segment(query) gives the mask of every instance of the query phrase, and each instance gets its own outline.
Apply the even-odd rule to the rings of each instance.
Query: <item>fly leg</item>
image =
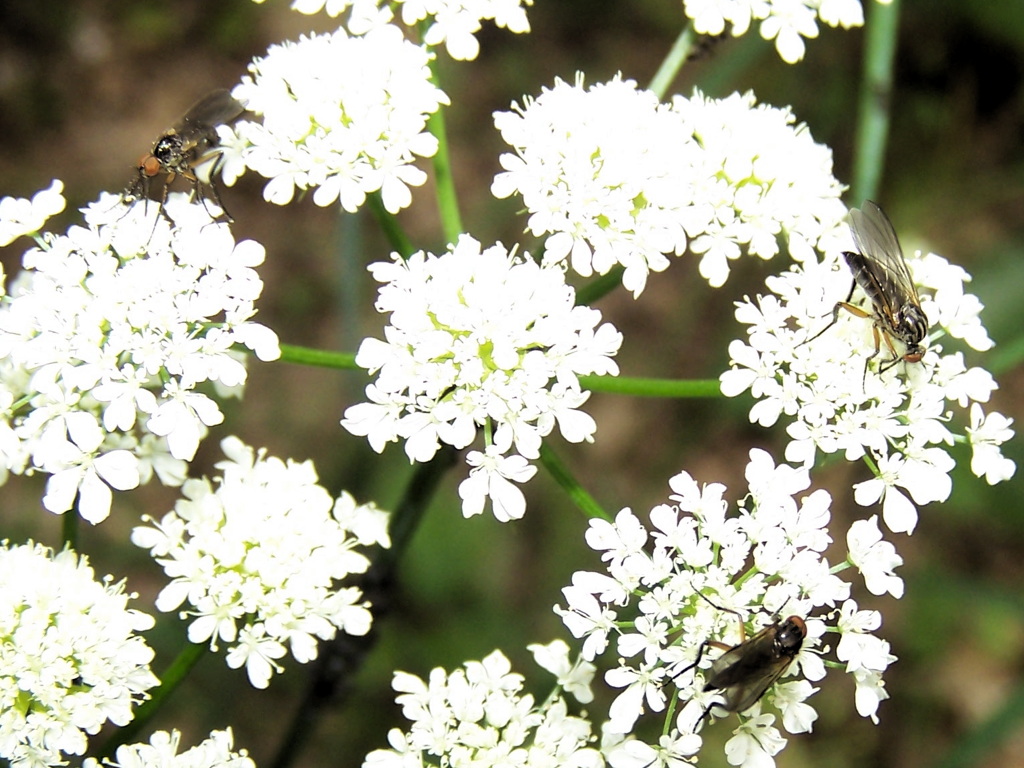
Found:
[[[801,342],[798,346],[811,342],[821,336],[837,323],[840,310],[844,310],[857,317],[874,319],[875,315],[849,302],[857,283],[854,282],[847,299],[836,303],[833,309],[831,322],[813,336]],[[866,388],[866,378],[869,367],[870,361],[879,354],[881,343],[881,336],[884,336],[887,345],[893,353],[895,359],[881,368],[880,372],[886,370],[898,361],[899,357],[894,348],[888,334],[881,331],[876,320],[873,326],[874,346],[874,352],[865,361],[864,372],[862,378],[862,386]]]
[[[669,680],[674,680],[697,667],[702,659],[705,652],[709,646],[724,651],[730,650],[733,647],[717,641],[705,640],[699,647],[697,656],[695,660],[681,670],[670,677]],[[713,707],[719,704],[713,701],[704,711],[694,724],[694,728],[708,717]],[[741,633],[742,631],[742,622],[741,624]]]
[[[837,323],[840,309],[845,309],[853,314],[864,317],[869,317],[870,315],[854,305],[850,303],[856,287],[856,281],[853,282],[845,301],[838,301],[833,308],[831,321],[819,332],[801,342],[796,346],[801,346],[817,339]]]
[[[715,640],[706,640],[699,645],[697,657],[693,662],[674,674],[667,679],[673,681],[684,674],[698,667],[706,650],[709,646],[725,652],[730,650],[734,647]],[[741,643],[746,640],[746,633],[741,614],[737,611],[717,605],[699,590],[696,594],[718,610],[731,613],[737,616]],[[712,708],[718,704],[712,702],[704,711],[693,727],[707,718]]]
[[[209,195],[221,211],[224,219],[230,224],[234,221],[221,200],[214,179],[224,162],[223,152],[218,149],[214,149],[200,158],[192,165],[194,169],[212,160],[212,165],[210,169],[206,185],[209,189]],[[212,214],[206,204],[206,197],[203,191],[203,182],[192,169],[185,175],[192,184],[195,197],[203,206],[212,219],[216,220],[218,217]]]
[[[898,353],[894,346],[890,335],[882,329],[881,334],[885,340],[887,346],[893,357],[879,367],[879,373],[882,373],[890,369],[903,360],[903,356]],[[876,326],[876,334],[880,333]],[[879,344],[876,339],[876,346]],[[878,353],[876,349],[876,354]]]

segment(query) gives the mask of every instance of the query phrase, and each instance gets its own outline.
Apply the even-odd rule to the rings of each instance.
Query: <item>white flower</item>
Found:
[[[449,674],[439,668],[432,670],[428,682],[408,673],[397,672],[392,685],[398,694],[396,700],[410,724],[407,733],[394,730],[388,736],[392,749],[372,751],[363,763],[364,768],[410,767],[437,762],[443,765],[482,765],[569,766],[576,768],[600,768],[602,762],[597,751],[588,746],[592,739],[589,721],[568,715],[565,700],[555,695],[538,707],[530,695],[521,693],[524,681],[522,676],[512,672],[510,663],[500,651],[495,651],[482,661],[471,661]]]
[[[150,738],[150,742],[118,746],[114,759],[104,759],[102,763],[94,758],[87,758],[82,768],[100,768],[105,765],[114,768],[142,768],[146,766],[160,766],[164,768],[256,768],[246,750],[233,751],[233,732],[229,727],[223,731],[212,731],[209,737],[198,745],[178,754],[181,737],[180,731],[157,731]]]
[[[836,658],[847,663],[847,671],[853,674],[856,685],[855,701],[858,712],[862,717],[868,717],[877,724],[877,707],[880,702],[888,697],[881,674],[897,658],[888,652],[890,644],[866,632],[879,628],[881,620],[879,612],[858,610],[856,602],[848,599],[838,611],[838,627],[843,636],[836,649]]]
[[[355,362],[378,376],[365,390],[369,401],[346,409],[342,425],[354,434],[367,436],[373,449],[381,452],[387,442],[403,439],[411,461],[428,462],[444,443],[463,450],[484,431],[485,450],[468,452],[471,475],[460,487],[464,516],[480,513],[488,497],[496,516],[503,521],[523,516],[526,500],[514,483],[525,483],[537,470],[526,461],[538,457],[542,440],[557,426],[562,436],[573,442],[592,441],[596,423],[580,409],[590,394],[580,387],[578,376],[594,373],[617,374],[613,359],[622,337],[610,324],[601,324],[599,311],[574,304],[574,293],[559,266],[540,266],[527,256],[510,253],[500,244],[485,248],[465,234],[442,256],[419,252],[404,261],[395,253],[393,261],[371,265],[371,272],[382,285],[375,308],[392,316],[383,341],[369,337],[360,345]]]
[[[853,485],[855,501],[862,506],[869,506],[882,502],[882,518],[889,529],[895,533],[912,533],[918,520],[917,509],[909,498],[896,487],[899,476],[899,469],[903,463],[900,456],[884,457],[878,464],[879,477]]]
[[[831,26],[847,28],[864,25],[863,10],[858,0],[683,0],[685,13],[693,21],[694,29],[700,34],[717,35],[724,33],[726,24],[730,23],[732,36],[737,37],[746,33],[752,21],[760,21],[760,35],[767,40],[775,39],[777,52],[785,62],[792,64],[802,60],[805,50],[803,37],[814,38],[818,33],[816,18]]]
[[[853,672],[854,679],[856,684],[855,697],[855,704],[858,712],[861,716],[870,718],[874,724],[878,724],[877,710],[879,703],[889,697],[880,673],[872,670],[858,669]]]
[[[226,660],[229,667],[235,669],[245,666],[248,678],[253,686],[260,689],[268,687],[272,674],[283,672],[283,667],[274,661],[287,655],[288,649],[275,638],[267,636],[265,626],[262,622],[242,627],[238,634],[238,642],[227,651]]]
[[[338,201],[344,210],[354,212],[362,206],[367,194],[380,191],[385,209],[394,214],[411,203],[410,187],[423,185],[427,175],[413,164],[417,157],[429,157],[437,153],[437,141],[426,129],[427,119],[449,98],[431,82],[428,64],[432,54],[405,39],[397,27],[387,24],[374,27],[361,36],[350,36],[342,29],[326,35],[314,35],[270,47],[265,57],[255,60],[233,95],[263,121],[242,120],[220,131],[225,163],[225,183],[232,182],[247,167],[270,180],[264,190],[265,200],[282,205],[292,201],[296,191],[314,188],[313,201],[323,207]]]
[[[666,254],[701,253],[700,273],[715,287],[724,284],[729,272],[728,262],[747,252],[768,259],[778,251],[778,236],[788,239],[793,251],[813,245],[841,219],[845,211],[838,197],[842,188],[832,174],[831,151],[815,143],[804,125],[796,125],[791,111],[756,105],[752,93],[711,100],[696,91],[692,98],[675,97],[671,105],[660,104],[654,94],[618,78],[585,90],[580,76],[574,86],[560,81],[536,98],[495,115],[495,124],[516,154],[501,155],[502,172],[495,177],[491,192],[500,199],[518,192],[530,214],[528,226],[534,235],[545,236],[545,262],[565,262],[580,275],[604,274],[617,265],[623,266],[623,285],[637,295],[644,289],[649,273],[663,271],[669,264]]]
[[[810,732],[817,717],[817,712],[812,706],[805,703],[806,699],[818,690],[807,680],[796,681],[777,685],[773,694],[772,701],[781,710],[783,717],[783,723],[787,731],[793,734]]]
[[[889,646],[887,642],[868,633],[878,628],[881,624],[881,613],[870,610],[859,610],[855,601],[847,599],[838,610],[838,628],[842,636],[836,650],[836,657],[847,664],[847,671],[864,669],[882,672],[896,659],[889,652]]]
[[[237,389],[245,382],[245,368],[233,345],[258,344],[265,358],[277,357],[277,342],[271,331],[251,322],[261,285],[254,267],[263,261],[263,248],[250,240],[236,243],[226,225],[212,223],[204,207],[173,193],[163,208],[142,202],[126,209],[114,196],[106,196],[86,210],[87,226],[73,226],[62,236],[47,235],[23,257],[24,269],[0,307],[0,399],[5,402],[0,458],[4,470],[19,473],[43,471],[51,475],[43,505],[57,514],[71,509],[76,497],[80,515],[95,524],[109,515],[112,490],[127,490],[152,477],[154,468],[162,482],[178,483],[207,428],[223,419],[217,404],[195,388],[206,382]]]
[[[82,755],[86,751],[87,736],[97,734],[108,720],[121,727],[133,719],[133,706],[148,698],[146,691],[159,683],[149,668],[154,654],[138,633],[154,626],[150,615],[128,608],[123,582],[97,581],[86,558],[66,549],[56,554],[41,545],[8,546],[6,542],[0,548],[0,613],[3,617],[0,651],[0,757],[16,768],[40,768],[67,764],[66,755]]]
[[[22,235],[38,233],[50,217],[64,210],[66,202],[62,194],[63,184],[60,180],[54,179],[49,188],[37,192],[31,199],[7,197],[0,199],[0,248],[7,245]]]
[[[354,31],[360,22],[373,27],[373,22],[386,23],[392,20],[393,16],[388,7],[378,8],[379,0],[292,0],[292,9],[302,14],[311,15],[324,11],[329,17],[337,17],[351,9],[351,18],[347,26]],[[253,0],[261,4],[264,0]]]
[[[656,745],[647,744],[629,735],[619,734],[609,730],[605,727],[602,732],[601,753],[610,767],[617,768],[683,768],[694,765],[690,758],[699,752],[702,742],[701,737],[695,734],[666,734],[660,737]]]
[[[1014,436],[1011,428],[1012,420],[997,412],[986,414],[978,403],[973,403],[970,412],[971,426],[965,430],[973,450],[970,470],[978,477],[984,477],[990,485],[1010,479],[1015,472],[1015,462],[1003,456],[999,446]]]
[[[166,438],[171,455],[184,461],[192,461],[202,438],[207,432],[206,427],[216,426],[224,420],[217,403],[202,393],[182,390],[170,384],[165,389],[166,400],[154,409],[145,426],[155,435]]]
[[[311,462],[286,462],[255,452],[235,437],[221,442],[228,459],[216,464],[223,474],[215,488],[208,480],[188,480],[183,487],[185,497],[160,522],[145,516],[148,526],[135,527],[131,541],[150,552],[171,579],[158,596],[157,607],[163,611],[176,610],[185,600],[191,605],[183,614],[194,618],[187,632],[192,643],[208,642],[215,651],[219,641],[230,643],[226,661],[231,668],[245,666],[252,685],[266,688],[273,673],[283,669],[276,661],[288,652],[302,664],[317,657],[317,640],[333,638],[338,630],[357,636],[369,631],[372,618],[358,588],[339,588],[334,582],[366,570],[370,561],[357,547],[373,543],[388,545],[382,512],[372,505],[357,506],[347,493],[336,501],[319,485]]]
[[[526,506],[525,497],[512,482],[525,483],[536,473],[536,467],[532,466],[521,456],[502,456],[496,446],[489,446],[485,452],[470,451],[465,459],[470,467],[469,477],[459,485],[459,495],[463,502],[463,515],[469,517],[482,513],[486,500],[490,499],[495,518],[503,522],[521,518],[525,513]]]
[[[67,465],[54,471],[46,485],[46,491],[42,500],[44,508],[57,514],[62,514],[71,509],[77,499],[77,507],[82,518],[93,524],[101,522],[109,516],[112,500],[111,488],[118,490],[129,490],[138,486],[140,478],[138,458],[126,450],[112,450],[105,453],[98,453],[98,445],[93,448],[97,453],[82,451],[77,458],[68,457]]]
[[[628,733],[632,731],[636,721],[645,711],[656,712],[664,711],[667,698],[664,691],[664,669],[651,669],[641,665],[637,667],[621,666],[606,673],[605,680],[611,687],[624,689],[613,701],[609,708],[608,717],[608,728],[619,733]]]
[[[626,735],[647,726],[637,721],[662,712],[678,712],[659,727],[673,744],[694,737],[709,717],[731,701],[733,685],[721,683],[721,668],[712,670],[721,650],[773,638],[784,624],[801,629],[800,644],[780,672],[799,676],[795,681],[776,683],[738,714],[740,725],[725,749],[729,762],[738,765],[770,765],[785,741],[774,726],[775,715],[761,711],[761,701],[773,702],[791,734],[809,731],[818,715],[807,700],[817,689],[810,683],[826,676],[821,647],[826,618],[850,593],[850,585],[834,574],[823,554],[829,545],[830,496],[821,489],[795,499],[810,484],[806,470],[776,463],[768,453],[753,449],[745,473],[750,486],[738,508],[730,511],[722,484],[699,485],[685,472],[671,478],[673,507],[663,503],[650,510],[650,526],[626,508],[612,522],[593,520],[586,542],[601,555],[605,571],[574,573],[571,586],[563,588],[564,606],[554,609],[575,637],[584,639],[582,657],[596,662],[599,655],[610,655],[606,683],[622,690],[611,705],[604,728],[606,757],[613,766],[676,765],[663,746],[645,745]],[[866,643],[877,640],[858,624],[863,651],[852,654],[862,663],[848,666],[851,674],[868,662],[880,674],[885,657],[868,655]],[[609,648],[608,637],[616,635],[615,647]]]
[[[774,719],[770,714],[760,714],[756,705],[749,718],[743,722],[725,746],[726,757],[730,765],[746,768],[774,768],[774,756],[784,748],[786,741],[773,725]]]
[[[603,605],[592,590],[577,584],[577,575],[574,575],[574,585],[561,589],[568,608],[564,609],[555,605],[555,613],[559,615],[568,630],[575,638],[586,638],[581,650],[582,659],[590,661],[606,650],[609,634],[615,631],[616,612]]]
[[[904,586],[902,579],[893,573],[894,569],[902,565],[903,561],[892,544],[883,540],[877,521],[877,516],[873,516],[868,520],[857,520],[851,526],[847,535],[848,559],[863,574],[868,591],[875,595],[889,594],[898,599],[903,596]]]
[[[471,60],[476,58],[479,52],[479,44],[475,35],[481,28],[481,21],[493,20],[497,26],[505,28],[514,33],[525,33],[531,31],[524,6],[531,6],[534,0],[401,0],[401,16],[404,23],[413,28],[425,19],[430,19],[430,23],[423,35],[424,43],[429,46],[437,46],[444,43],[451,57],[458,60]]]
[[[951,481],[948,474],[954,466],[952,458],[941,449],[926,449],[929,455],[921,459],[909,458],[900,455],[882,456],[877,463],[877,478],[854,485],[854,498],[860,504],[866,506],[882,501],[883,520],[894,533],[912,533],[917,521],[917,509],[901,491],[897,490],[897,486],[907,489],[914,503],[922,505],[935,501],[945,501],[951,490]]]
[[[569,646],[563,640],[555,640],[547,645],[533,644],[526,647],[533,654],[535,662],[544,669],[556,676],[558,684],[582,704],[590,703],[594,698],[591,685],[596,668],[593,664],[581,658],[574,662],[569,659]]]
[[[785,62],[792,64],[802,59],[805,52],[804,37],[811,38],[817,37],[818,31],[814,11],[800,2],[773,2],[773,12],[761,22],[760,35],[767,40],[775,39],[777,52]]]
[[[994,483],[1012,476],[1013,464],[1002,457],[998,446],[1011,437],[1010,421],[1000,414],[989,414],[990,428],[984,428],[979,403],[987,401],[996,384],[987,370],[966,367],[961,352],[946,352],[939,342],[943,329],[935,329],[925,343],[928,349],[921,362],[889,364],[891,355],[884,340],[874,359],[879,331],[870,320],[839,309],[834,324],[828,324],[837,302],[847,298],[854,278],[839,257],[850,235],[843,228],[818,243],[828,255],[820,261],[805,255],[802,262],[765,282],[772,294],[739,303],[735,317],[747,326],[747,340],[731,342],[732,369],[721,375],[722,392],[733,397],[748,388],[758,401],[750,413],[750,420],[767,425],[784,419],[791,441],[785,452],[788,459],[810,468],[820,453],[843,453],[848,460],[864,460],[875,477],[854,486],[854,499],[863,506],[882,502],[882,518],[891,532],[912,532],[917,523],[919,506],[949,498],[954,460],[950,448],[965,433],[975,450],[975,471]],[[949,316],[967,297],[962,288],[969,275],[943,259],[930,255],[906,260],[921,291],[921,303],[929,318]],[[988,338],[975,314],[965,338]],[[957,426],[955,405],[962,411],[970,408],[971,427]],[[853,299],[871,313],[872,307],[858,288]]]
[[[481,30],[481,21],[492,20],[497,26],[515,33],[525,33],[531,31],[525,8],[533,4],[533,0],[399,0],[391,4],[401,8],[401,21],[408,26],[415,28],[425,27],[420,22],[430,19],[422,38],[427,46],[445,45],[452,58],[459,60],[475,59],[479,51],[479,43],[474,35]],[[334,18],[350,10],[347,28],[354,33],[360,34],[392,20],[393,14],[390,7],[379,0],[293,0],[292,8],[302,13],[313,14],[322,10]]]

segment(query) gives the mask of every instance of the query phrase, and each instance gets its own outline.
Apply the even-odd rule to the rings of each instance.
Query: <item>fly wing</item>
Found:
[[[723,691],[729,711],[740,713],[745,711],[754,705],[788,668],[792,660],[787,657],[782,657],[770,666],[748,680],[728,688]]]
[[[774,649],[776,624],[766,628],[746,641],[726,652],[713,662],[704,690],[720,689],[725,700],[724,708],[730,712],[742,712],[749,708],[764,695],[765,691],[785,672],[793,658],[789,656],[779,656]]]
[[[868,199],[861,209],[850,209],[850,226],[857,249],[867,262],[866,266],[870,271],[880,287],[881,297],[886,303],[891,314],[906,303],[920,304],[918,294],[905,260],[893,225],[880,206]]]
[[[181,135],[185,147],[192,147],[202,144],[212,146],[216,144],[217,126],[233,123],[246,109],[240,102],[233,98],[227,89],[218,89],[206,95],[192,106],[170,132]]]

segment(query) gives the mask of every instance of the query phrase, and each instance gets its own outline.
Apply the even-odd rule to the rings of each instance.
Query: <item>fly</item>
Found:
[[[927,350],[923,344],[928,332],[928,321],[922,309],[919,296],[904,257],[893,225],[880,206],[868,199],[861,209],[850,209],[850,227],[857,251],[842,253],[855,279],[847,299],[836,303],[830,324],[808,341],[816,339],[836,323],[841,308],[859,317],[871,318],[873,322],[874,352],[865,363],[865,375],[868,362],[880,353],[882,339],[893,356],[879,367],[879,372],[884,372],[900,362],[916,363],[921,361]],[[854,290],[858,284],[873,305],[871,312],[850,303]],[[902,354],[894,347],[893,337],[905,346]]]
[[[787,670],[798,653],[807,634],[806,622],[800,616],[792,615],[781,621],[777,620],[734,646],[708,640],[700,646],[696,660],[678,675],[698,666],[708,645],[725,651],[711,663],[702,691],[719,691],[722,699],[709,705],[701,717],[701,721],[716,707],[731,713],[741,713],[752,707]]]
[[[147,197],[151,180],[161,174],[166,175],[161,202],[161,210],[166,200],[170,184],[180,175],[191,183],[196,198],[206,206],[202,186],[204,182],[196,175],[195,169],[212,160],[213,164],[206,184],[215,203],[223,210],[213,179],[223,159],[219,149],[218,126],[232,123],[239,118],[246,108],[225,89],[220,89],[212,92],[195,103],[177,123],[156,140],[150,153],[140,159],[135,175],[122,195],[122,200],[128,205]],[[230,221],[230,217],[225,210],[223,215]]]
[[[719,690],[724,701],[713,704],[707,709],[717,706],[728,712],[740,713],[752,707],[787,670],[800,649],[807,633],[805,621],[800,617],[793,615],[781,622],[777,620],[751,637],[726,651],[713,662],[706,679],[704,691]]]

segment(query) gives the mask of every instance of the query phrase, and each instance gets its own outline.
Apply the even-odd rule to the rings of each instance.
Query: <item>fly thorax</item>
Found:
[[[898,311],[896,317],[896,329],[901,340],[910,347],[917,347],[926,336],[928,332],[928,321],[922,309],[915,304],[906,303]]]

